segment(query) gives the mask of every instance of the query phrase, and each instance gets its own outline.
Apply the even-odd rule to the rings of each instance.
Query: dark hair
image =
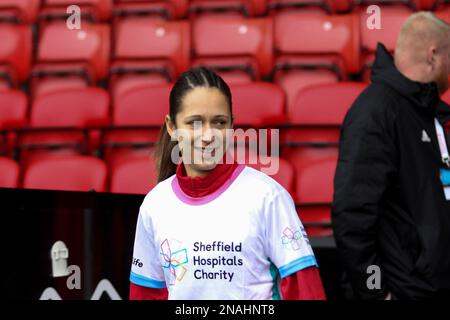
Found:
[[[180,110],[183,98],[189,91],[197,87],[207,87],[219,89],[226,98],[228,102],[231,115],[232,113],[232,98],[230,88],[222,78],[212,70],[205,67],[197,67],[184,72],[177,80],[171,90],[169,101],[169,115],[172,121],[175,123],[176,116]],[[158,176],[158,182],[162,181],[175,174],[177,164],[172,162],[171,157],[172,149],[177,145],[178,141],[172,141],[164,123],[161,129],[158,144],[157,142],[156,153]]]

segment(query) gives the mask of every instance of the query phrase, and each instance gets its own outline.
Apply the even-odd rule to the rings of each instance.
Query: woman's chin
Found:
[[[217,165],[217,162],[213,161],[204,161],[200,164],[197,164],[196,167],[197,170],[200,171],[210,171],[214,169]]]

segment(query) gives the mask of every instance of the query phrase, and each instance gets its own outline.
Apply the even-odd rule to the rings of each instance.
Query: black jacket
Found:
[[[439,175],[440,169],[445,167],[441,159],[434,122],[435,116],[442,124],[450,120],[450,107],[440,100],[436,83],[423,84],[409,80],[396,69],[392,57],[382,44],[378,44],[376,59],[372,71],[372,82],[355,101],[346,116],[341,132],[339,158],[334,183],[334,199],[332,209],[332,224],[339,253],[356,296],[362,299],[383,299],[389,291],[398,298],[415,299],[434,297],[450,290],[450,201],[446,201]],[[381,271],[381,289],[368,289],[367,280],[373,273],[366,269],[371,265],[378,265]],[[432,140],[427,142],[426,135]]]

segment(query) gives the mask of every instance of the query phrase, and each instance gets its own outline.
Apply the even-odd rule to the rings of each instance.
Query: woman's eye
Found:
[[[202,122],[200,121],[192,121],[188,123],[191,127],[198,128],[202,126]]]

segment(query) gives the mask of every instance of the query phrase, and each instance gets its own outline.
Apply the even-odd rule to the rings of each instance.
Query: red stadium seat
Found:
[[[31,91],[30,95],[33,99],[39,96],[49,93],[70,89],[81,89],[89,87],[90,81],[87,77],[80,75],[72,75],[68,74],[66,75],[56,76],[62,66],[60,65],[55,68],[51,68],[51,66],[45,67],[45,72],[46,76],[42,77],[39,76],[31,78]],[[73,67],[72,65],[67,65],[68,70]],[[75,70],[74,73],[78,73]]]
[[[135,152],[131,151],[132,152],[115,160],[111,166],[111,178],[110,191],[114,193],[146,194],[157,184],[157,180],[158,174],[156,170],[156,165],[153,153],[146,152],[139,154]]]
[[[246,164],[252,167],[269,175],[288,191],[294,197],[294,190],[295,176],[294,169],[291,163],[285,159],[277,157],[258,157],[259,161],[256,163],[252,163]],[[272,173],[274,168],[268,168],[271,166],[278,166],[277,172]]]
[[[286,94],[286,103],[288,107],[293,105],[297,93],[303,89],[309,86],[321,84],[331,84],[341,81],[338,75],[334,70],[324,69],[316,69],[312,70],[304,69],[281,69],[275,73],[273,81],[281,87]]]
[[[260,127],[281,124],[285,123],[286,119],[285,114],[285,96],[283,90],[274,84],[262,82],[253,82],[248,84],[232,85],[231,87],[233,102],[234,125],[238,127],[243,126]]]
[[[316,10],[284,10],[277,13],[274,17],[275,41],[275,47],[278,57],[277,63],[289,64],[289,58],[297,56],[306,56],[307,65],[311,66],[311,56],[319,55],[318,64],[324,64],[323,58],[327,58],[332,66],[340,67],[340,62],[345,69],[340,71],[344,73],[358,71],[360,66],[359,59],[359,38],[358,17],[352,14],[336,15],[327,15],[326,13]],[[298,64],[302,62],[294,59],[293,63]],[[340,60],[336,66],[336,59]]]
[[[309,148],[308,150],[300,148],[289,152],[288,157],[293,164],[297,173],[296,198],[299,204],[331,204],[333,199],[333,182],[337,161],[337,148],[322,149],[320,148]]]
[[[110,43],[109,36],[109,26],[102,24],[95,24],[85,23],[81,30],[69,30],[64,22],[53,22],[44,26],[43,30],[41,30],[39,42],[39,48],[37,56],[38,63],[43,63],[54,64],[61,63],[65,64],[74,62],[87,64],[92,70],[92,76],[94,80],[106,78],[109,56]]]
[[[69,30],[64,22],[60,21],[53,21],[53,22],[43,25],[41,30],[37,55],[37,65],[33,68],[32,91],[33,97],[58,89],[72,88],[92,84],[99,80],[106,78],[108,72],[109,62],[110,41],[109,37],[109,26],[101,24],[92,24],[84,22],[81,30]],[[39,84],[46,80],[46,84],[40,89]],[[54,78],[61,75],[68,75],[69,77],[60,77]],[[47,84],[50,81],[54,81],[52,85]],[[48,77],[42,81],[42,77]]]
[[[50,128],[51,127],[64,127],[85,128],[91,126],[103,125],[108,124],[109,104],[109,97],[106,91],[99,88],[86,88],[84,89],[76,89],[60,91],[47,94],[39,97],[33,104],[30,122],[30,126],[35,128],[40,127]]]
[[[121,95],[118,99],[113,111],[113,125],[118,126],[151,126],[160,127],[164,122],[165,115],[169,113],[169,96],[172,85],[170,84],[164,84],[166,85],[154,86],[144,85],[130,90]]]
[[[438,5],[439,2],[445,2],[445,0],[391,0],[387,1],[383,0],[360,0],[359,4],[362,5],[373,5],[371,4],[379,5],[392,4],[396,5],[397,4],[409,6],[412,9],[416,11],[424,10],[427,11],[431,11],[435,10]]]
[[[0,188],[15,188],[19,187],[20,170],[19,166],[16,162],[11,159],[4,157],[0,157]]]
[[[450,104],[450,90],[447,90],[441,97],[441,101],[442,99],[445,103]]]
[[[282,153],[294,166],[296,174],[296,195],[295,199],[299,209],[299,215],[310,236],[328,236],[332,234],[331,225],[331,205],[333,197],[333,183],[337,160],[338,152],[338,148],[319,148],[300,147],[296,148],[289,148]]]
[[[266,12],[267,6],[267,0],[191,0],[189,4],[189,13],[198,13],[212,11],[232,11],[241,13],[245,16],[257,16],[262,15]]]
[[[122,19],[116,24],[115,35],[114,57],[115,61],[111,69],[111,85],[115,101],[117,96],[131,88],[144,84],[157,84],[166,83],[172,81],[182,72],[188,68],[190,61],[190,39],[189,24],[185,21],[169,21],[157,20],[146,17],[132,18]]]
[[[0,91],[2,91],[10,89],[12,86],[12,85],[9,81],[9,76],[7,71],[6,70],[2,70],[2,68],[0,65]]]
[[[340,83],[319,85],[308,87],[299,92],[293,105],[288,108],[288,119],[293,128],[286,128],[283,133],[282,141],[286,143],[329,143],[334,144],[338,142],[339,138],[339,130],[347,111],[359,95],[367,85],[363,83],[342,82]]]
[[[131,61],[136,60],[140,61],[144,60],[160,62],[164,62],[163,66],[168,63],[173,65],[173,67],[178,74],[189,66],[190,35],[189,30],[189,24],[185,21],[167,21],[146,17],[134,17],[119,20],[115,26],[115,30],[114,35],[115,39],[114,52],[114,59],[118,61]]]
[[[114,9],[115,14],[119,16],[134,15],[156,15],[164,18],[169,20],[182,18],[186,16],[187,9],[189,0],[168,0],[164,1],[158,0],[115,0],[116,3]]]
[[[252,83],[231,85],[230,88],[232,93],[233,105],[234,126],[237,130],[234,131],[234,143],[240,145],[245,145],[251,142],[256,142],[267,143],[267,147],[271,148],[273,133],[271,128],[279,126],[286,123],[285,106],[285,95],[281,88],[273,84],[264,82],[250,82]],[[266,131],[258,130],[265,128]]]
[[[271,157],[270,160],[275,162],[278,161],[279,168],[275,174],[268,174],[274,179],[281,185],[292,195],[294,195],[295,175],[294,169],[292,165],[288,160],[281,158]],[[258,170],[263,170],[261,169],[265,167],[260,164]],[[268,163],[266,160],[264,163]],[[261,159],[260,162],[261,164]]]
[[[14,22],[23,24],[35,22],[41,2],[40,0],[2,0],[0,3],[0,22],[3,21]]]
[[[360,71],[359,38],[358,17],[352,14],[334,15],[327,15],[324,11],[310,9],[300,10],[286,10],[278,11],[274,16],[275,44],[276,59],[274,72],[274,81],[279,84],[285,89],[288,100],[288,105],[291,105],[298,91],[311,84],[334,82],[347,79],[347,74]]]
[[[374,59],[374,55],[378,41],[385,45],[388,50],[393,53],[395,49],[396,43],[401,27],[406,20],[413,12],[413,10],[403,5],[386,5],[380,6],[381,14],[381,29],[369,29],[367,23],[369,18],[373,13],[367,11],[368,6],[363,6],[359,8],[361,36],[361,48],[363,56],[363,80],[368,81],[370,76],[369,71]]]
[[[441,0],[413,0],[414,3],[417,10],[420,10],[431,11],[435,10],[439,2],[445,2]]]
[[[118,96],[119,96],[132,89],[147,85],[152,86],[158,86],[170,83],[170,78],[166,78],[165,76],[155,73],[144,74],[136,73],[136,74],[127,71],[127,72],[123,74],[117,74],[112,76],[110,84],[111,93],[113,104],[117,103]],[[127,63],[127,70],[132,70],[128,69],[131,65]],[[137,68],[139,69],[142,65]]]
[[[171,88],[171,84],[157,85],[143,85],[129,90],[119,95],[114,106],[112,119],[113,129],[104,133],[103,144],[106,147],[112,147],[136,145],[151,145],[157,141],[159,134],[159,129],[164,122],[165,115],[169,113],[169,96]]]
[[[46,0],[42,2],[44,3],[43,7],[40,11],[39,18],[45,18],[49,19],[56,18],[65,18],[68,16],[67,12],[67,8],[72,5],[76,5],[80,7],[81,11],[81,15],[82,19],[88,19],[91,21],[106,21],[111,17],[112,11],[113,0]]]
[[[347,12],[352,10],[354,5],[354,1],[352,0],[329,0],[325,1],[328,5],[332,13],[340,13]]]
[[[412,10],[407,7],[399,5],[392,5],[390,6],[386,5],[381,7],[380,7],[382,14],[381,25],[381,29],[369,29],[367,25],[371,13],[367,13],[368,6],[363,6],[359,8],[361,36],[362,41],[361,45],[363,50],[367,51],[369,53],[373,53],[376,51],[377,43],[381,42],[385,45],[387,49],[393,52],[395,48],[396,43],[401,27],[405,21],[413,12]]]
[[[26,81],[30,73],[32,52],[32,34],[30,26],[0,24],[0,77],[8,81],[8,87],[15,87],[19,81],[22,82]]]
[[[103,192],[107,191],[107,167],[104,162],[97,158],[85,156],[56,156],[54,157],[37,160],[30,164],[26,170],[24,176],[23,188],[36,189],[60,190],[71,191],[87,191],[94,190],[98,192]]]
[[[433,13],[438,17],[448,23],[450,23],[450,1],[446,0],[447,1],[437,1],[435,8],[435,10]]]
[[[362,91],[366,88],[366,84],[357,82],[339,82],[341,83],[318,85],[309,87],[299,92],[296,98],[295,104],[290,108],[288,108],[289,123],[301,125],[335,125],[339,126],[342,122],[347,111]]]
[[[281,185],[294,197],[295,172],[291,163],[285,159],[278,156],[271,156],[259,151],[251,146],[245,146],[241,144],[233,147],[233,149],[228,149],[228,152],[234,154],[234,161],[240,164],[244,164],[268,175],[278,182]]]
[[[354,4],[354,0],[270,0],[268,5],[270,10],[276,9],[280,9],[290,7],[315,6],[321,7],[330,13],[338,13],[347,12],[352,10]]]
[[[272,65],[272,21],[268,18],[257,18],[247,19],[238,14],[210,14],[198,16],[194,19],[192,23],[193,51],[194,57],[193,65],[198,66],[199,65],[208,66],[224,73],[230,71],[235,72],[240,71],[242,79],[257,80],[262,76],[270,73]]]
[[[21,128],[25,126],[27,122],[28,99],[21,91],[11,90],[6,90],[4,91],[0,91],[0,154],[2,153],[11,155],[16,146],[17,134],[13,131],[6,131],[8,130]]]
[[[215,71],[218,75],[222,77],[227,84],[232,85],[245,84],[249,83],[254,82],[254,81],[251,76],[249,76],[248,72],[243,70],[226,70],[228,69],[218,70],[216,67]]]
[[[450,105],[450,90],[448,90],[441,96],[441,100]],[[448,121],[445,126],[446,129],[448,134],[450,134],[450,121]]]
[[[0,130],[8,129],[13,128],[19,128],[25,126],[27,121],[27,117],[28,103],[26,95],[20,91],[14,90],[6,90],[4,91],[0,91]]]
[[[30,129],[21,133],[19,137],[19,145],[21,149],[33,149],[37,148],[46,149],[55,147],[73,149],[86,152],[97,147],[99,142],[97,128],[109,124],[109,97],[106,91],[98,88],[85,88],[83,89],[69,89],[45,94],[35,99],[31,110]]]

